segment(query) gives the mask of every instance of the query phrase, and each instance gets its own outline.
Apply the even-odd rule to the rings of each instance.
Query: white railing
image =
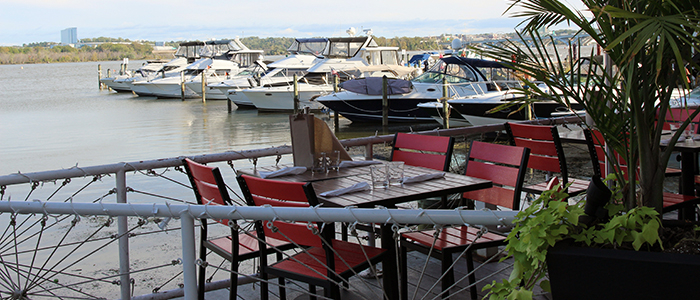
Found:
[[[29,173],[18,173],[0,176],[0,206],[0,213],[9,213],[13,216],[23,214],[34,214],[48,216],[76,216],[85,215],[117,217],[119,249],[119,276],[121,299],[128,299],[131,295],[130,283],[129,232],[127,225],[127,217],[140,217],[179,218],[181,223],[184,284],[186,298],[196,297],[194,218],[220,218],[254,220],[269,220],[275,218],[283,220],[358,223],[437,224],[434,220],[440,220],[439,224],[466,224],[501,225],[509,223],[515,214],[511,212],[451,210],[418,210],[362,209],[355,208],[335,209],[318,207],[312,208],[288,208],[272,210],[268,208],[239,206],[223,207],[161,203],[137,204],[127,202],[127,193],[126,176],[127,172],[179,167],[183,157],[85,167],[75,167],[68,169]],[[6,201],[5,189],[9,186],[30,184],[33,192],[36,185],[74,178],[109,176],[115,174],[115,187],[113,191],[116,195],[117,203],[103,203],[101,198],[93,203],[73,202],[73,196],[64,202],[46,201],[50,196],[43,200],[30,200],[31,190],[24,201]],[[190,157],[200,162],[221,162],[250,159],[256,164],[257,158],[281,156],[292,154],[290,145],[272,148],[201,155]],[[389,142],[393,139],[393,134],[363,138],[351,139],[340,141],[345,147],[364,147],[366,158],[372,158],[373,154],[372,145]],[[504,130],[503,125],[497,125],[429,131],[422,134],[460,136],[466,136]],[[535,121],[546,124],[553,123],[578,122],[577,117]]]

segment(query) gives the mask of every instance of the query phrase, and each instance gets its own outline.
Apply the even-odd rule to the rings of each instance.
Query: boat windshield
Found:
[[[184,71],[184,75],[189,76],[196,76],[200,74],[203,70],[201,69],[188,69]]]
[[[325,56],[329,58],[349,58],[354,57],[365,43],[368,39],[365,37],[358,37],[354,38],[333,38],[329,39],[329,45],[326,51]]]
[[[289,52],[293,54],[309,54],[317,56],[321,55],[325,49],[327,45],[327,39],[323,38],[315,38],[313,39],[295,39],[293,43],[287,50]]]
[[[458,64],[448,64],[441,60],[439,60],[433,67],[426,72],[415,78],[412,82],[425,83],[441,83],[444,77],[448,83],[458,83],[477,82],[479,77],[469,66]]]
[[[261,57],[261,53],[253,52],[255,53],[236,53],[230,60],[234,62],[238,63],[239,67],[243,67],[242,68],[250,66],[254,64],[256,60],[262,59]]]
[[[367,51],[365,58],[367,62],[371,65],[399,65],[398,56],[398,50],[382,50],[380,51]]]

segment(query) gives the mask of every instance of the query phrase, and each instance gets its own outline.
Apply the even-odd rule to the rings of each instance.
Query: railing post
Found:
[[[196,256],[195,250],[194,219],[186,209],[180,214],[181,222],[182,254],[182,261],[184,282],[184,299],[191,300],[197,299],[198,295],[197,290],[197,284],[195,258]]]
[[[130,299],[131,293],[130,286],[131,288],[130,279],[130,269],[128,225],[128,221],[127,216],[118,216],[117,221],[119,239],[118,243],[119,245],[119,258],[121,299]],[[127,203],[126,174],[125,170],[123,168],[116,172],[117,203]]]

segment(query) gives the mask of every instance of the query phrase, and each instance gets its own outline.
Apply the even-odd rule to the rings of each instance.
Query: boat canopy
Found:
[[[364,47],[379,47],[370,35],[365,37],[352,37],[328,38],[329,44],[324,52],[324,56],[328,58],[349,58],[353,57]]]
[[[367,77],[356,79],[346,81],[340,84],[340,87],[349,91],[361,94],[370,95],[383,95],[383,77]],[[410,93],[413,87],[412,83],[406,80],[391,78],[387,79],[387,94],[390,95],[403,94]]]
[[[310,54],[316,56],[322,55],[328,43],[328,39],[324,38],[309,38],[307,39],[295,39],[291,46],[286,50],[292,54]]]

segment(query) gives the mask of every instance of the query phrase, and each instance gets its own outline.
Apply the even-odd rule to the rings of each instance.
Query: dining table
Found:
[[[365,165],[321,172],[306,171],[300,174],[282,176],[268,179],[298,182],[311,182],[318,199],[325,207],[347,207],[370,208],[380,207],[395,208],[397,204],[423,199],[467,192],[492,187],[492,181],[448,172],[439,172],[432,169],[408,165],[404,165],[404,178],[439,173],[445,173],[441,177],[429,180],[403,184],[391,185],[385,188],[373,188],[336,196],[322,196],[323,193],[349,187],[358,183],[367,182],[371,188],[370,165]],[[391,222],[380,224],[380,233],[381,247],[390,252],[382,263],[383,273],[382,277],[385,294],[391,299],[398,299],[398,267],[396,263],[396,244]],[[238,171],[249,175],[260,176],[260,172],[269,172],[283,169],[291,166],[285,165],[259,167]]]
[[[680,193],[684,195],[695,195],[695,177],[698,173],[698,161],[697,157],[700,152],[700,135],[696,134],[689,138],[682,138],[673,145],[669,145],[670,139],[675,132],[670,130],[663,130],[661,138],[661,144],[662,148],[673,147],[672,151],[679,151],[681,156],[680,165],[681,172],[680,183]],[[560,132],[560,138],[562,142],[585,144],[586,142],[583,130],[574,130],[570,131],[564,131]],[[684,219],[695,219],[694,211],[689,209],[680,209]]]

